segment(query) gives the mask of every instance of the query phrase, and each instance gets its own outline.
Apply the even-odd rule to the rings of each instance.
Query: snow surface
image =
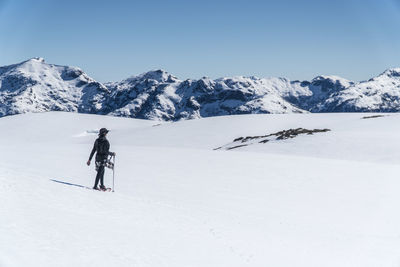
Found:
[[[400,260],[400,194],[399,167],[400,155],[400,114],[387,114],[383,117],[362,119],[365,115],[356,113],[336,114],[239,115],[167,123],[105,116],[52,112],[11,116],[0,118],[0,203],[0,266],[264,266],[352,266],[400,266]],[[52,180],[91,187],[95,178],[94,167],[85,165],[96,136],[96,131],[102,127],[110,128],[111,150],[117,152],[115,193],[105,193],[60,183]],[[310,129],[329,128],[330,132],[311,135],[303,135],[287,140],[278,140],[229,151],[212,150],[241,136],[261,135],[299,127]],[[111,172],[106,170],[106,185],[111,185]]]

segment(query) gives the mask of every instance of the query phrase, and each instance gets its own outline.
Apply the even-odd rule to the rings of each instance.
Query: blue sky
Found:
[[[255,75],[261,77],[276,76],[302,80],[309,79],[321,74],[337,75],[354,80],[364,80],[376,75],[391,67],[400,67],[400,0],[345,0],[293,1],[285,0],[269,1],[243,0],[161,1],[104,1],[12,0],[0,0],[0,65],[13,64],[37,56],[45,58],[51,64],[79,66],[92,77],[102,82],[120,80],[153,69],[162,68],[181,79],[207,76],[213,78],[237,75]]]

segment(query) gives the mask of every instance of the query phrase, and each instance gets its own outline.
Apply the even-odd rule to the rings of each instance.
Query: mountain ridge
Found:
[[[131,76],[121,81],[102,83],[96,81],[79,68],[45,63],[44,58],[33,58],[16,64],[0,67],[0,117],[4,116],[30,112],[63,111],[118,116],[145,119],[172,121],[225,115],[269,113],[346,112],[400,112],[400,68],[389,68],[377,76],[366,81],[356,82],[332,75],[320,75],[309,81],[290,80],[282,77],[259,78],[255,76],[244,76],[222,77],[214,80],[206,77],[197,80],[193,79],[182,80],[162,69],[157,69]]]

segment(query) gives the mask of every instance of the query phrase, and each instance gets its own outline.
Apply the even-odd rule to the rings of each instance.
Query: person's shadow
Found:
[[[62,184],[66,185],[79,187],[81,188],[92,189],[92,188],[85,186],[77,184],[66,182],[58,180],[52,179],[50,179],[51,181]]]

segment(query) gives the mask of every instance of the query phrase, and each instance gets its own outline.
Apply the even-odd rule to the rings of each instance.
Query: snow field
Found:
[[[163,124],[156,126],[156,122],[100,116],[56,112],[52,113],[19,115],[0,119],[0,142],[3,152],[0,156],[0,202],[5,204],[0,206],[0,266],[352,266],[399,266],[400,218],[398,212],[400,183],[398,177],[400,117],[396,114],[379,118],[362,120],[363,114],[250,115],[212,118]],[[104,193],[54,182],[50,179],[91,187],[94,181],[94,167],[85,165],[96,135],[95,130],[102,127],[110,127],[111,150],[117,152],[115,193]],[[260,135],[297,127],[308,128],[330,128],[331,132],[262,144],[231,151],[213,151],[214,148],[225,144],[240,136]],[[111,172],[106,170],[106,185],[111,185]]]

